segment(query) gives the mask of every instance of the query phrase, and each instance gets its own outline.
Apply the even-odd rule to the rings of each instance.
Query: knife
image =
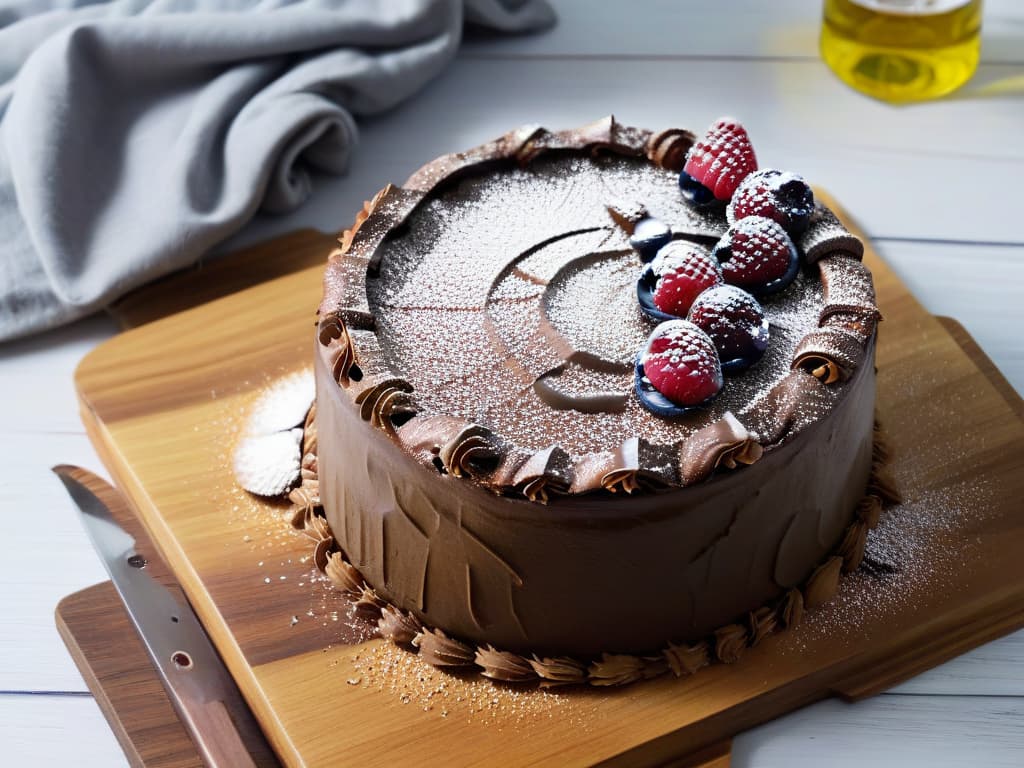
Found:
[[[260,759],[259,765],[277,765],[272,752],[234,682],[180,588],[176,588],[177,595],[154,578],[149,558],[155,553],[143,554],[138,550],[135,539],[116,522],[130,514],[127,502],[118,490],[96,475],[78,467],[60,465],[53,468],[79,509],[85,529],[125,606],[127,612],[157,670],[170,699],[203,760],[211,768],[256,766],[254,755]]]

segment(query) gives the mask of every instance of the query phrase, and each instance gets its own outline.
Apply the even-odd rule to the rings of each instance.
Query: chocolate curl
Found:
[[[442,631],[425,628],[413,638],[412,645],[419,649],[420,655],[425,661],[433,666],[444,668],[472,667],[475,663],[475,652],[473,648],[449,637]]]
[[[819,204],[812,215],[806,230],[797,240],[797,244],[803,252],[806,263],[811,264],[826,256],[834,254],[848,257],[859,261],[863,258],[864,245],[860,238],[850,233],[829,208]]]
[[[814,570],[804,589],[804,600],[807,608],[812,609],[832,599],[838,588],[841,569],[844,559],[839,556],[834,556]]]
[[[675,451],[674,447],[653,444],[642,438],[633,437],[626,440],[609,456],[610,466],[601,477],[600,485],[611,493],[623,492],[630,494],[638,490],[652,491],[676,484],[678,480]]]
[[[410,396],[413,386],[403,379],[391,377],[376,382],[357,394],[354,402],[358,406],[361,418],[386,432],[392,437],[396,436],[395,417],[412,415],[416,412]]]
[[[791,365],[792,369],[801,369],[809,373],[824,384],[828,385],[848,380],[861,363],[864,356],[864,348],[860,339],[848,331],[836,328],[826,328],[807,334],[798,345]]]
[[[670,643],[663,653],[669,667],[675,676],[692,675],[711,662],[710,648],[707,642],[702,641],[692,645],[677,645]]]
[[[873,281],[870,271],[858,260],[842,254],[832,253],[821,258],[818,262],[824,292],[825,304],[819,316],[819,325],[823,327],[840,328],[857,335],[865,343],[882,317],[877,307]]]
[[[695,432],[683,443],[680,459],[680,474],[684,485],[690,485],[709,476],[720,465],[733,470],[740,464],[749,465],[760,459],[763,453],[762,446],[758,443],[756,435],[745,428],[741,422],[730,412],[726,412],[721,419]]]
[[[422,625],[416,617],[411,614],[402,611],[389,603],[381,607],[381,615],[377,625],[381,636],[399,645],[411,645],[414,639],[423,629]]]
[[[645,218],[649,217],[649,213],[643,204],[637,201],[629,200],[617,200],[607,204],[606,208],[614,223],[628,235],[632,235],[637,224]]]
[[[535,453],[522,465],[513,477],[513,485],[520,490],[529,500],[545,504],[549,501],[550,494],[566,494],[572,484],[573,474],[572,461],[568,453],[559,447],[554,445]]]
[[[475,662],[482,670],[481,674],[486,677],[503,682],[516,683],[534,681],[538,676],[528,660],[513,653],[498,650],[489,645],[478,647],[475,657]]]
[[[787,628],[793,628],[799,625],[802,620],[804,612],[804,598],[802,592],[795,588],[788,591],[784,597],[778,609],[778,616],[783,625]]]
[[[527,660],[541,681],[540,687],[545,688],[584,683],[587,679],[587,671],[585,666],[576,660],[566,657],[546,657],[540,658],[535,655]]]
[[[499,451],[491,432],[482,426],[471,424],[462,429],[441,446],[438,455],[448,472],[456,477],[473,476],[484,474],[495,465],[499,456]]]
[[[683,169],[688,151],[696,140],[696,136],[691,132],[684,129],[672,128],[660,132],[651,136],[646,145],[647,156],[650,161],[664,169],[678,173]]]

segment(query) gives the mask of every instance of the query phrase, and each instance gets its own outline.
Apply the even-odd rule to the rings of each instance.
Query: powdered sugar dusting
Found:
[[[973,530],[989,513],[994,496],[989,479],[971,479],[944,488],[914,492],[902,503],[884,513],[877,528],[869,533],[864,563],[860,569],[842,579],[836,597],[814,613],[807,622],[781,639],[782,649],[798,650],[824,637],[852,645],[864,640],[887,621],[919,610],[937,595],[948,594],[969,581],[973,564],[977,562],[980,542]]]
[[[338,670],[350,685],[357,685],[395,698],[403,705],[421,710],[439,718],[452,718],[468,723],[481,723],[497,729],[518,728],[546,720],[556,720],[565,727],[585,732],[609,695],[592,689],[538,689],[535,684],[524,686],[498,684],[481,677],[476,673],[460,675],[457,671],[442,671],[430,666],[415,654],[388,643],[376,643],[364,647],[352,656],[350,670]]]
[[[727,379],[724,389],[705,411],[670,421],[649,412],[638,403],[632,389],[632,363],[656,324],[637,308],[636,287],[642,264],[605,208],[612,199],[637,200],[677,232],[724,232],[725,222],[694,210],[680,196],[676,175],[636,158],[559,155],[538,158],[528,166],[466,176],[426,199],[404,228],[385,239],[379,275],[367,278],[367,291],[389,366],[414,384],[418,406],[427,412],[446,413],[482,424],[511,444],[530,451],[549,446],[552,433],[572,456],[608,449],[636,436],[665,445],[675,443],[729,411],[738,413],[787,374],[797,343],[817,322],[823,299],[816,268],[799,276],[793,286],[763,302],[772,334],[765,357],[749,372]],[[582,416],[577,410],[560,410],[537,396],[532,383],[541,376],[572,396],[619,395],[608,400],[626,407]],[[578,375],[587,364],[564,368],[573,352],[590,356],[601,374]]]

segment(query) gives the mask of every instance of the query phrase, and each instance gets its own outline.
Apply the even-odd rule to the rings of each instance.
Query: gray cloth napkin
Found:
[[[555,18],[544,0],[217,0],[16,0],[0,4],[0,340],[31,333],[91,313],[133,287],[196,261],[209,247],[238,230],[256,211],[285,212],[301,204],[310,193],[310,170],[343,174],[358,136],[354,118],[392,108],[434,78],[454,56],[465,21],[502,32],[526,32],[550,25]]]

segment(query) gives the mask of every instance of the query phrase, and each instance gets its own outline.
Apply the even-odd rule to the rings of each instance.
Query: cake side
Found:
[[[415,463],[392,441],[379,438],[340,393],[322,356],[316,363],[320,496],[332,534],[346,556],[382,597],[426,623],[460,638],[519,652],[588,657],[605,652],[649,653],[669,642],[695,641],[802,583],[839,542],[865,492],[872,461],[874,371],[870,364],[860,367],[831,416],[802,431],[782,450],[767,454],[759,463],[688,488],[637,496],[587,496],[559,498],[556,507],[545,507],[521,498],[499,497],[478,486]]]

